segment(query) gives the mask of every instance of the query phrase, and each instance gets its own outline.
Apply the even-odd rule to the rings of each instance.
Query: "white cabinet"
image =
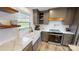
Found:
[[[0,46],[0,51],[13,51],[15,42],[15,40],[11,40],[1,45]]]

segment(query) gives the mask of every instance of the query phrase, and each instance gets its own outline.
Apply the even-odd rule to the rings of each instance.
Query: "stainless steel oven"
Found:
[[[58,30],[53,31],[55,30],[49,32],[48,41],[58,43],[62,44],[63,34],[64,33],[62,33]]]

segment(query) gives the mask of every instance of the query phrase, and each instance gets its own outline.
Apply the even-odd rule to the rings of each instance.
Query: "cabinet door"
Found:
[[[48,40],[48,33],[46,32],[42,32],[41,36],[42,34],[42,41],[43,41],[47,42]]]
[[[77,25],[79,24],[79,8],[76,8],[75,18],[73,22],[74,23]]]
[[[48,11],[45,11],[44,14],[44,24],[48,24]]]
[[[39,15],[38,10],[34,10],[33,13],[33,22],[35,25],[39,24]]]
[[[41,36],[35,43],[33,46],[33,51],[37,51],[39,46],[41,43]]]
[[[68,34],[64,34],[63,41],[63,45],[66,45],[71,44],[73,36],[74,35]]]
[[[38,24],[37,21],[37,13],[35,11],[33,14],[33,20],[34,24]]]
[[[77,9],[73,8],[67,8],[66,10],[66,14],[64,22],[65,25],[71,25],[74,19],[75,15],[75,10]]]

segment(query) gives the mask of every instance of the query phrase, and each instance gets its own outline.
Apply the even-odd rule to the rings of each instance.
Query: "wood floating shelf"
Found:
[[[63,18],[48,18],[49,21],[53,20],[51,21],[55,20],[58,20],[63,21],[65,19]]]
[[[20,27],[20,25],[2,25],[1,24],[0,29],[11,28]]]
[[[0,11],[1,11],[9,13],[17,13],[18,11],[10,7],[0,7]]]

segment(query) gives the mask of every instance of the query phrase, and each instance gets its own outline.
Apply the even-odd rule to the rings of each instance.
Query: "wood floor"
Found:
[[[69,51],[69,48],[68,47],[55,44],[53,44],[45,42],[41,42],[41,43],[37,49],[37,51]]]

